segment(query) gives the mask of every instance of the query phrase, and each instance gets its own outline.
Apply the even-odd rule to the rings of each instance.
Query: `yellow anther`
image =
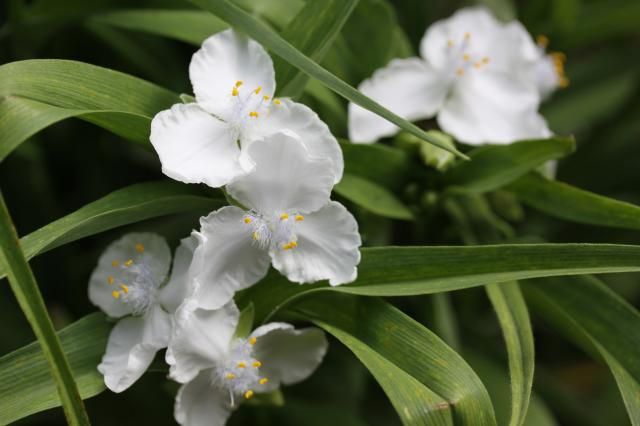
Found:
[[[112,261],[111,265],[114,267],[118,267],[119,266],[119,262],[117,260],[113,260],[115,261]]]
[[[232,96],[238,96],[239,92],[237,88],[238,87],[233,87],[232,92]]]
[[[254,394],[254,391],[250,390],[247,390],[244,394],[245,399],[247,399],[247,400],[252,398]]]
[[[456,75],[459,76],[463,76],[464,74],[464,69],[462,68],[457,68],[456,71]]]
[[[132,259],[130,259],[125,262],[124,261],[124,266],[129,267],[134,263]]]
[[[481,68],[483,64],[481,62],[477,62],[473,64],[474,68],[479,69]]]
[[[252,234],[252,236],[253,240],[257,241],[259,238],[259,237],[258,233],[254,231]]]
[[[227,379],[230,380],[234,379],[236,377],[235,374],[231,373],[228,373],[226,376]]]
[[[292,241],[282,246],[283,250],[289,250],[294,248],[297,247],[297,243],[296,241]]]
[[[111,275],[110,274],[107,278],[107,281],[109,285],[112,285],[114,282],[114,277]]]
[[[129,290],[128,286],[122,283],[120,283],[119,286],[123,291],[126,294],[128,294]]]
[[[287,220],[289,217],[290,216],[286,213],[282,213],[280,216],[280,219],[283,220]]]
[[[258,112],[254,111],[253,111],[249,113],[249,116],[255,118],[259,117],[258,116]]]
[[[265,95],[264,94],[263,99],[264,101],[268,101],[270,98],[269,96]]]
[[[289,243],[291,246],[291,248],[293,248],[297,247],[297,243],[296,241],[292,241]]]
[[[252,221],[253,220],[249,217],[245,217],[244,219],[244,223],[246,224],[250,224]]]
[[[259,380],[259,384],[262,385],[264,385],[269,382],[268,378],[264,377],[266,378],[262,378]]]
[[[256,344],[257,340],[257,338],[255,337],[251,337],[249,340],[249,344],[253,346],[254,345]]]
[[[237,365],[238,368],[246,368],[246,363],[244,362],[239,362]]]
[[[254,91],[255,94],[259,94],[261,92],[262,88],[261,86],[258,86]]]
[[[238,80],[237,82],[236,80],[235,86],[236,88],[240,87],[243,83],[243,81],[242,80]]]
[[[568,87],[570,83],[569,79],[563,76],[559,79],[559,83],[558,83],[560,88],[564,88]]]
[[[471,59],[469,54],[464,54],[463,56],[463,60],[465,61],[469,61]]]
[[[566,56],[564,53],[560,52],[554,52],[550,54],[555,63],[564,63],[566,60]]]
[[[143,244],[139,243],[138,242],[135,246],[135,250],[139,253],[143,253],[145,249]]]
[[[114,290],[111,294],[114,299],[119,299],[120,295],[120,292]]]
[[[280,105],[281,103],[282,102],[278,99],[274,99],[273,103],[276,105]]]
[[[260,361],[256,361],[252,363],[252,366],[255,368],[259,368],[263,365],[262,364]]]
[[[469,40],[471,36],[472,35],[468,32],[465,32],[464,34],[464,38],[465,40]]]
[[[449,39],[447,42],[447,47],[451,48],[452,47],[454,46],[454,41]]]
[[[295,221],[299,222],[304,220],[304,216],[299,214],[295,216]]]
[[[547,36],[543,35],[538,35],[536,39],[537,44],[543,48],[545,48],[548,46],[549,42],[549,40]]]
[[[490,58],[486,56],[482,58],[482,63],[484,64],[488,64],[490,60]]]

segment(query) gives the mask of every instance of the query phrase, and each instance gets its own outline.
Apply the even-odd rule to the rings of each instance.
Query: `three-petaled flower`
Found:
[[[181,425],[200,426],[223,426],[233,410],[243,401],[252,398],[255,394],[270,392],[278,388],[282,384],[289,385],[303,380],[313,373],[324,357],[328,344],[323,332],[315,328],[297,330],[287,323],[269,323],[254,330],[248,337],[235,337],[240,314],[233,301],[218,310],[200,310],[196,299],[187,299],[176,313],[176,323],[165,359],[170,366],[170,377],[183,384],[176,397],[175,418]]]
[[[287,99],[274,99],[275,81],[272,60],[262,46],[250,39],[231,30],[226,30],[208,38],[193,56],[189,69],[190,77],[197,103],[176,104],[169,110],[162,111],[155,116],[152,122],[150,139],[161,160],[163,172],[171,178],[187,183],[204,183],[213,187],[220,187],[249,172],[255,167],[254,161],[247,154],[247,150],[254,141],[281,131],[288,131],[304,138],[302,142],[312,157],[327,159],[334,183],[341,179],[343,168],[342,151],[328,128],[310,108]]]
[[[524,27],[518,22],[500,23],[485,8],[475,7],[460,10],[451,17],[433,24],[427,31],[421,42],[420,49],[421,58],[394,59],[384,68],[377,70],[370,79],[364,81],[358,88],[366,95],[409,120],[427,119],[436,116],[439,126],[460,141],[469,144],[494,143],[508,143],[520,139],[546,137],[551,135],[545,121],[538,112],[541,95],[568,81],[560,73],[564,70],[559,66],[560,56],[548,56],[534,42]],[[373,142],[379,138],[396,134],[398,127],[355,104],[349,104],[349,135],[353,142]],[[556,76],[549,75],[549,61],[553,62]]]
[[[291,133],[277,133],[251,145],[247,151],[256,164],[252,173],[237,179],[227,186],[227,192],[247,209],[234,206],[224,207],[201,219],[200,239],[204,242],[197,248],[197,257],[208,260],[199,264],[192,274],[197,286],[194,294],[203,308],[216,309],[227,303],[235,292],[253,285],[265,276],[271,263],[292,282],[307,283],[327,279],[332,286],[354,281],[360,257],[359,247],[361,243],[357,222],[344,206],[329,199],[335,178],[328,160],[311,157],[304,143]]]

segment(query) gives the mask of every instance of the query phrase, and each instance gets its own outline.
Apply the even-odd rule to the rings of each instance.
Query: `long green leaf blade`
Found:
[[[41,411],[60,406],[60,400],[55,390],[55,385],[47,370],[47,362],[37,342],[34,342],[0,358],[0,424],[7,424]],[[72,370],[82,398],[86,399],[102,392],[105,388],[103,377],[96,369],[104,352],[111,327],[102,313],[94,313],[75,322],[57,333]]]
[[[580,189],[561,182],[548,180],[537,174],[529,174],[510,184],[507,189],[515,193],[519,200],[536,209],[555,217],[579,223],[619,228],[640,229],[640,206],[616,200]]]
[[[33,273],[21,249],[16,232],[2,196],[0,195],[0,262],[6,270],[12,290],[20,306],[36,336],[56,385],[57,392],[61,401],[69,425],[89,425],[89,420],[75,382],[68,362],[55,331]]]
[[[189,0],[196,5],[211,12],[231,25],[244,32],[268,49],[308,75],[318,80],[343,97],[384,118],[403,129],[426,141],[455,154],[462,158],[466,158],[466,156],[454,149],[443,145],[440,141],[434,139],[421,129],[378,104],[355,89],[310,59],[261,22],[227,0]]]
[[[389,191],[383,187],[364,178],[357,176],[348,174],[344,174],[343,178],[334,188],[335,192],[365,209],[381,216],[397,219],[406,220],[410,220],[414,219],[413,212],[399,200]]]

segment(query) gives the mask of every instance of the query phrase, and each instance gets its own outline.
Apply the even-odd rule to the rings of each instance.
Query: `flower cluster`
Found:
[[[385,67],[377,71],[360,85],[359,90],[407,120],[420,120],[435,117],[441,129],[452,135],[461,142],[474,145],[486,143],[510,143],[519,139],[548,137],[550,133],[545,121],[538,112],[540,102],[558,87],[567,87],[568,81],[564,74],[564,56],[559,53],[546,54],[548,39],[542,35],[536,44],[523,26],[518,22],[500,23],[486,8],[474,7],[460,10],[449,18],[435,23],[427,30],[420,44],[420,58],[394,59]],[[352,142],[371,143],[380,138],[396,134],[398,127],[355,104],[349,104],[349,134]]]
[[[233,409],[256,394],[274,391],[282,384],[292,384],[305,379],[318,367],[328,347],[324,333],[316,328],[297,329],[286,323],[268,323],[243,336],[238,327],[240,314],[233,300],[235,293],[262,280],[271,265],[291,281],[303,284],[327,279],[330,285],[341,285],[356,280],[361,241],[356,220],[343,205],[330,199],[332,188],[343,176],[342,150],[324,122],[308,107],[290,100],[274,98],[275,84],[272,60],[259,44],[229,29],[207,39],[193,57],[189,70],[196,102],[176,105],[157,114],[152,122],[150,141],[159,155],[165,175],[186,183],[204,183],[212,187],[225,187],[226,193],[236,201],[231,205],[215,211],[200,219],[200,229],[181,241],[171,266],[171,252],[164,238],[152,233],[130,233],[110,245],[101,257],[89,283],[89,299],[111,317],[119,320],[111,332],[102,362],[98,366],[108,388],[119,393],[133,384],[147,369],[158,351],[165,348],[170,378],[182,384],[176,398],[175,419],[182,425],[224,425]]]

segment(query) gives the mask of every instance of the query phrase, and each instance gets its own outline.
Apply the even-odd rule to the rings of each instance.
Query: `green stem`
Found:
[[[32,271],[19,244],[18,237],[1,193],[0,194],[0,262],[4,264],[12,290],[20,306],[31,326],[39,342],[57,387],[59,396],[69,425],[77,426],[90,424],[69,365],[49,316]]]

